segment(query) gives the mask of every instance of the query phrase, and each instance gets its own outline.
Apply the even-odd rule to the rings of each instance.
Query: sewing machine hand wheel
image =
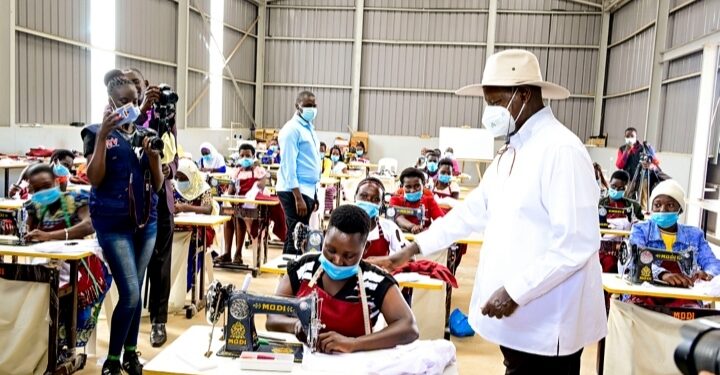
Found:
[[[306,242],[309,230],[308,226],[302,223],[298,223],[295,227],[293,234],[294,245],[296,249],[305,250],[305,242]]]
[[[219,320],[220,316],[223,312],[227,300],[227,296],[232,290],[233,286],[231,284],[224,288],[218,280],[214,280],[208,288],[206,295],[206,319],[209,324],[214,324]]]

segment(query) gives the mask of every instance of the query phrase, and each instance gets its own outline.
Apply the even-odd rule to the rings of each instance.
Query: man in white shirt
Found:
[[[426,254],[446,248],[451,243],[475,232],[485,232],[470,308],[469,323],[481,336],[500,345],[505,359],[506,374],[579,374],[581,349],[605,336],[607,328],[598,251],[600,241],[597,205],[599,190],[594,178],[591,160],[581,141],[555,118],[550,108],[544,106],[543,99],[565,99],[570,95],[567,89],[542,80],[537,58],[531,52],[520,50],[506,50],[490,57],[487,62],[482,83],[461,88],[456,94],[483,96],[488,105],[483,115],[482,124],[497,137],[504,136],[508,140],[487,170],[480,185],[460,204],[416,238],[415,242],[397,253],[373,262],[388,268],[401,265],[417,253]]]

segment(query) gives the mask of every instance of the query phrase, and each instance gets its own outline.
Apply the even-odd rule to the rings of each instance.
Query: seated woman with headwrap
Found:
[[[650,201],[652,213],[649,221],[641,222],[633,225],[630,236],[631,244],[648,248],[661,249],[676,253],[692,250],[694,259],[691,267],[683,267],[676,262],[666,261],[656,261],[652,266],[652,276],[658,283],[687,288],[693,286],[696,281],[701,280],[708,281],[720,273],[720,262],[714,254],[700,229],[693,226],[678,223],[679,215],[683,212],[685,204],[685,193],[682,187],[674,180],[667,180],[658,184],[653,190]],[[698,302],[694,301],[633,296],[629,299],[633,302],[651,305],[682,306],[698,306]]]
[[[205,142],[200,145],[202,157],[198,161],[199,168],[202,172],[211,173],[226,173],[226,166],[225,159],[222,154],[219,153],[213,145],[208,142]]]
[[[210,186],[205,181],[204,174],[199,171],[197,166],[192,160],[180,158],[174,186],[175,188],[175,205],[176,213],[212,214],[214,210]],[[187,291],[191,288],[193,280],[193,275],[198,269],[192,260],[195,253],[196,236],[198,232],[193,232],[190,241],[190,248],[188,253],[187,280]],[[207,244],[212,244],[215,237],[215,230],[209,227],[206,232],[206,236],[205,240]],[[188,232],[193,231],[191,227],[176,225],[175,232]],[[204,260],[200,259],[197,261],[198,267],[202,266]],[[204,240],[200,237],[199,241]]]

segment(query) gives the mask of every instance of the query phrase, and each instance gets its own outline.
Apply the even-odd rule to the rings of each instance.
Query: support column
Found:
[[[178,25],[177,42],[177,55],[176,59],[177,63],[176,72],[176,85],[175,89],[179,98],[176,107],[176,127],[179,129],[187,129],[188,101],[187,79],[188,75],[188,40],[189,18],[189,0],[178,0],[177,25]]]
[[[16,71],[15,67],[16,57],[15,45],[16,39],[15,31],[16,5],[16,1],[0,1],[0,13],[5,15],[0,17],[0,51],[6,51],[4,57],[0,59],[0,79],[5,83],[0,90],[0,126],[5,126],[7,127],[15,125],[15,103]]]
[[[661,110],[660,105],[663,74],[663,68],[662,55],[666,47],[667,29],[669,14],[669,0],[658,0],[657,14],[655,25],[655,36],[652,60],[652,65],[650,87],[648,98],[647,115],[646,120],[645,135],[644,139],[650,144],[658,148],[660,143],[662,130],[660,124],[660,116]]]
[[[713,108],[714,91],[717,73],[718,44],[707,44],[703,50],[701,77],[698,98],[698,104],[692,155],[688,196],[690,202],[703,198],[707,173],[707,166],[709,158],[709,151],[710,137],[712,125],[711,120]],[[686,214],[686,225],[700,226],[701,219],[700,210],[695,204],[688,204]]]
[[[264,98],[265,50],[267,22],[267,0],[261,0],[258,6],[257,16],[258,20],[257,24],[256,57],[255,97],[254,104],[254,112],[255,124],[261,128],[265,128],[264,119]],[[250,140],[255,139],[254,129],[251,127]]]
[[[602,12],[601,25],[601,36],[598,57],[598,68],[596,78],[596,83],[594,105],[593,128],[592,135],[601,136],[602,126],[602,115],[604,91],[605,89],[607,56],[610,22],[610,12]]]
[[[351,116],[350,127],[353,132],[358,131],[359,127],[360,88],[361,76],[362,52],[362,43],[364,24],[364,0],[355,0],[354,32],[352,58],[351,93]]]
[[[487,28],[486,54],[486,59],[495,53],[495,40],[496,30],[497,8],[497,4],[498,0],[489,0],[489,8]]]

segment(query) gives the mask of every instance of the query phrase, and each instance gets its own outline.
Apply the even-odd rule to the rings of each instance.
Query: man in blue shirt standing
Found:
[[[308,224],[310,216],[316,205],[316,187],[319,181],[321,172],[321,164],[319,156],[319,142],[312,123],[317,115],[317,110],[314,93],[307,91],[303,91],[298,94],[295,105],[296,111],[293,117],[284,125],[279,134],[280,157],[281,161],[276,188],[280,201],[285,212],[287,228],[287,234],[284,245],[283,254],[300,254],[301,251],[295,248],[293,238],[293,233],[297,223]]]

